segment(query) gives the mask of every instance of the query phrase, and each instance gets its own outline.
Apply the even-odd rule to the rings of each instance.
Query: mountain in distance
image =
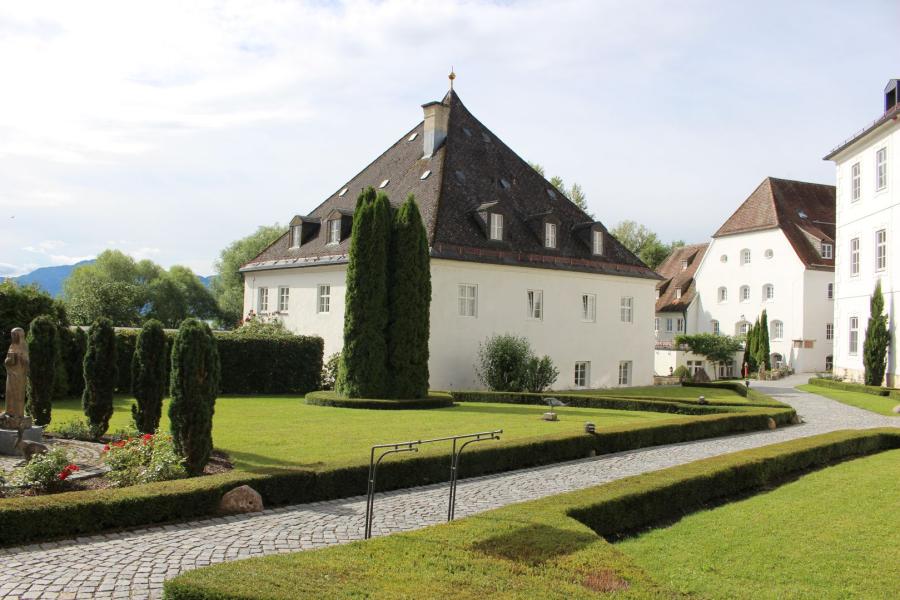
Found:
[[[35,284],[52,296],[57,297],[62,295],[63,287],[64,283],[74,269],[86,265],[93,264],[95,259],[86,260],[70,265],[64,265],[38,268],[27,274],[10,278],[18,284],[23,285]],[[198,276],[205,287],[209,288],[214,275],[206,276]]]

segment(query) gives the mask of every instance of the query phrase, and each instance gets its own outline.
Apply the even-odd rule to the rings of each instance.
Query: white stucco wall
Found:
[[[900,384],[900,355],[897,351],[894,333],[897,305],[900,300],[900,245],[896,241],[896,232],[900,231],[900,156],[900,123],[896,121],[881,130],[863,138],[834,157],[836,166],[837,204],[837,237],[834,320],[835,324],[835,373],[856,380],[863,380],[862,346],[866,324],[869,314],[869,301],[877,280],[881,280],[892,337],[888,358],[887,383],[892,386]],[[875,232],[884,228],[887,233],[887,268],[876,272],[875,255]],[[875,178],[876,150],[887,147],[887,187],[882,190],[876,190]],[[854,277],[850,273],[850,243],[853,238],[860,239],[860,273]],[[860,199],[851,202],[851,168],[857,161],[860,165]],[[851,355],[849,343],[850,319],[853,315],[859,319],[859,339],[857,352]]]
[[[765,308],[770,326],[770,352],[779,354],[798,372],[809,372],[825,369],[825,356],[832,354],[832,342],[825,339],[825,324],[832,321],[830,316],[831,302],[826,299],[826,282],[834,279],[831,272],[807,271],[780,228],[713,238],[695,277],[697,293],[696,316],[688,320],[688,332],[713,332],[712,320],[719,320],[721,334],[736,335],[740,321],[753,323]],[[779,340],[772,334],[772,325],[777,319],[783,323],[783,334]],[[774,299],[765,300],[763,287],[767,284],[774,285]],[[741,264],[741,252],[744,248],[752,251],[750,264]],[[750,287],[750,300],[741,301],[740,288],[745,285]],[[727,287],[729,297],[723,302],[719,301],[719,287]],[[812,347],[795,348],[792,340],[803,340]],[[767,250],[772,250],[772,258],[766,258]],[[728,258],[722,263],[722,255]]]
[[[432,389],[468,389],[481,387],[474,372],[479,344],[493,334],[510,333],[527,337],[536,353],[549,355],[561,373],[553,389],[573,388],[575,361],[590,361],[589,387],[617,386],[619,361],[632,361],[631,385],[650,385],[653,377],[653,321],[655,280],[590,274],[548,269],[490,265],[459,261],[432,260],[432,292],[430,358],[430,385]],[[256,307],[259,286],[269,287],[269,307],[277,307],[277,287],[289,286],[291,299],[288,314],[280,316],[288,328],[297,333],[321,335],[325,340],[325,355],[341,350],[342,340],[345,284],[345,266],[322,266],[245,273],[245,314]],[[475,317],[460,316],[458,309],[458,284],[475,284],[478,290],[477,313]],[[542,320],[527,319],[527,293],[529,289],[543,291],[544,315]],[[316,314],[316,287],[323,282],[332,285],[331,311],[328,315]],[[597,294],[596,322],[582,322],[581,297],[583,293]],[[633,323],[622,323],[620,317],[620,302],[623,295],[634,298]]]

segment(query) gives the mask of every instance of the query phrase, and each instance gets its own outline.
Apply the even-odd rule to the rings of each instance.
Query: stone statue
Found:
[[[6,395],[5,413],[0,414],[0,428],[11,429],[19,429],[32,426],[30,420],[25,417],[25,408],[26,388],[29,365],[29,358],[27,346],[25,342],[25,331],[21,328],[14,328],[11,333],[12,340],[4,362],[7,374],[5,391]]]

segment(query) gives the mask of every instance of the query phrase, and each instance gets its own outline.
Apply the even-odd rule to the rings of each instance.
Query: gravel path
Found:
[[[184,571],[223,561],[275,553],[317,548],[363,538],[365,497],[353,498],[278,508],[254,515],[207,519],[186,523],[0,550],[0,597],[25,598],[159,598],[163,581]],[[800,375],[776,382],[760,383],[755,387],[795,407],[806,423],[780,429],[643,449],[508,473],[462,480],[458,485],[456,514],[458,518],[510,504],[583,488],[618,479],[718,455],[837,430],[900,426],[900,418],[891,419],[792,388],[806,380]],[[424,527],[446,520],[447,484],[377,494],[373,532],[378,535]]]

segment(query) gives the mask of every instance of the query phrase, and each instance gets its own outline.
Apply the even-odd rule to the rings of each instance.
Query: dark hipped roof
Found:
[[[656,271],[665,279],[656,285],[660,293],[659,297],[656,301],[656,312],[684,312],[690,304],[696,294],[694,275],[708,247],[708,243],[688,245],[674,249]],[[681,288],[681,298],[676,298],[676,291]],[[686,269],[682,267],[682,261],[687,261]]]
[[[777,228],[782,229],[798,256],[807,268],[819,270],[834,270],[834,259],[822,258],[819,245],[821,241],[833,243],[835,235],[835,186],[819,184],[767,177],[718,230],[713,237]]]
[[[308,218],[325,220],[335,209],[354,210],[358,194],[367,186],[378,188],[385,181],[389,182],[383,189],[395,207],[414,193],[426,226],[433,257],[491,263],[573,270],[648,278],[659,277],[609,234],[601,223],[595,226],[606,233],[604,256],[594,256],[591,252],[589,230],[594,224],[591,218],[564,196],[481,123],[466,109],[455,92],[450,91],[441,102],[449,107],[447,139],[431,157],[423,158],[424,126],[421,122],[317,207]],[[243,267],[243,271],[346,262],[350,238],[337,245],[327,245],[323,223],[317,236],[297,248],[291,248],[287,232]],[[492,203],[506,216],[504,223],[504,242],[489,241],[476,210]],[[545,249],[542,239],[542,225],[545,218],[558,223],[558,249]]]

